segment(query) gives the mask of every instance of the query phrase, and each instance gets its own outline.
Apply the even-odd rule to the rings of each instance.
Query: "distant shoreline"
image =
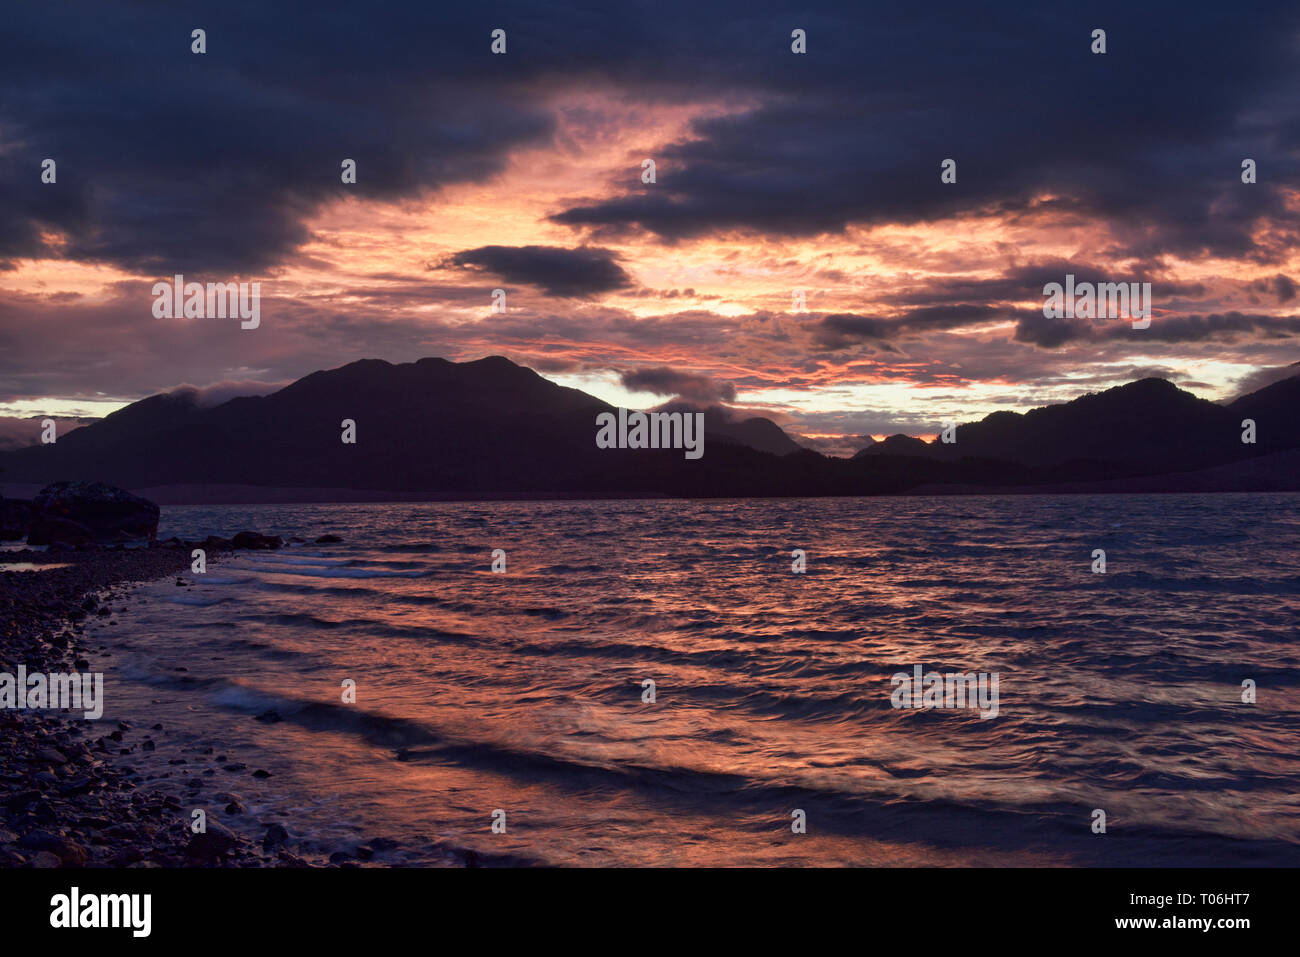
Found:
[[[227,484],[181,484],[127,489],[162,506],[324,504],[582,501],[683,501],[793,499],[804,498],[884,498],[919,497],[1135,494],[1239,494],[1300,492],[1300,451],[1290,451],[1246,462],[1192,472],[1120,478],[1103,481],[1009,486],[949,484],[921,484],[905,491],[868,493],[860,495],[827,494],[683,496],[639,493],[591,495],[577,492],[423,493],[394,490],[262,486]],[[0,496],[13,499],[31,499],[45,486],[35,483],[0,483]]]

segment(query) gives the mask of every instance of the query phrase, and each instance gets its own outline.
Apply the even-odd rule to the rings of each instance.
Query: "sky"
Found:
[[[1300,4],[996,3],[803,4],[668,2],[409,4],[118,3],[12,5],[0,32],[0,434],[38,435],[32,416],[97,416],[154,393],[195,386],[205,401],[268,392],[305,374],[369,356],[395,361],[501,355],[621,406],[645,408],[678,398],[768,416],[814,447],[839,455],[893,432],[932,436],[942,422],[1050,404],[1154,374],[1217,401],[1269,382],[1299,358]],[[1070,274],[1082,282],[1151,282],[1152,321],[1045,318],[1043,287]],[[261,322],[155,317],[153,286],[179,273],[189,282],[259,282]],[[505,30],[506,53],[492,54],[492,30]],[[205,30],[206,53],[192,53],[193,29]],[[356,161],[356,183],[342,183],[343,160]],[[805,30],[807,53],[792,52],[793,30]],[[42,182],[43,160],[55,160],[56,182]],[[1254,159],[1256,182],[1242,182],[1243,160]],[[505,289],[505,313],[494,311],[492,289]],[[1095,29],[1105,30],[1106,53],[1093,53]],[[940,179],[946,159],[955,160],[955,183]]]

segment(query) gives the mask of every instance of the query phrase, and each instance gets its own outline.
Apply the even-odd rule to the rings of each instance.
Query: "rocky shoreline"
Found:
[[[310,866],[283,848],[285,828],[272,823],[260,848],[234,833],[209,814],[205,833],[193,833],[185,794],[215,774],[213,767],[168,779],[148,779],[132,767],[131,754],[151,750],[162,727],[136,728],[127,722],[86,720],[76,711],[0,709],[0,736],[5,748],[0,763],[0,867],[43,867]],[[122,613],[128,586],[180,573],[190,568],[192,547],[207,546],[209,562],[228,553],[229,543],[211,539],[204,543],[167,542],[140,548],[81,548],[74,551],[0,551],[0,562],[55,566],[39,570],[0,571],[0,673],[15,674],[21,664],[29,674],[89,672],[92,651],[86,629],[88,620]],[[279,540],[248,533],[240,537],[243,547],[277,547]],[[231,756],[211,754],[205,764],[233,763]],[[236,797],[224,807],[227,814],[243,813]],[[97,649],[105,657],[112,649]]]

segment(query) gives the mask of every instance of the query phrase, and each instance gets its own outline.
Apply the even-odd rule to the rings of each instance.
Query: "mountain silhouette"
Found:
[[[1284,379],[1222,407],[1158,379],[1147,379],[1025,413],[999,412],[957,427],[954,445],[897,435],[862,450],[851,459],[831,458],[801,447],[767,418],[734,419],[726,409],[705,409],[704,457],[687,460],[682,449],[600,449],[595,442],[598,415],[616,408],[579,390],[558,385],[500,356],[460,364],[432,357],[400,365],[370,358],[309,375],[268,396],[235,398],[205,409],[191,390],[150,396],[48,444],[0,453],[4,482],[41,484],[63,480],[100,481],[130,489],[185,487],[195,490],[215,486],[366,491],[415,498],[857,495],[917,491],[1018,489],[1123,490],[1140,480],[1143,490],[1300,488],[1293,464],[1300,443],[1300,376]],[[1241,442],[1241,419],[1254,418],[1259,441],[1253,446]],[[354,423],[356,444],[342,442],[344,419]]]
[[[1153,472],[1172,472],[1214,466],[1256,453],[1241,442],[1240,417],[1230,410],[1181,390],[1164,379],[1147,378],[1101,392],[1088,394],[1066,403],[1034,409],[1023,414],[1000,410],[979,421],[957,426],[954,443],[925,442],[906,436],[894,436],[863,451],[869,455],[916,455],[943,459],[986,458],[1037,468],[1060,468],[1071,465],[1087,473],[1143,474]]]

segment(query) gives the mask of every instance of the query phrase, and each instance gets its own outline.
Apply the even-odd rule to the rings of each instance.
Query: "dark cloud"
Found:
[[[1106,340],[1120,340],[1132,343],[1155,342],[1163,343],[1230,342],[1245,336],[1289,339],[1300,335],[1300,316],[1283,317],[1235,312],[1208,314],[1153,316],[1147,329],[1134,329],[1129,319],[1090,320],[1046,317],[1040,312],[1026,311],[1017,324],[1014,335],[1016,341],[1047,348],[1056,348],[1070,343]]]
[[[705,375],[680,371],[668,367],[661,366],[628,370],[620,373],[620,381],[626,389],[667,396],[678,396],[689,402],[705,404],[720,402],[734,402],[736,395],[734,384],[717,380]]]
[[[810,32],[810,53],[797,81],[782,69],[754,89],[759,101],[749,112],[699,119],[685,138],[658,151],[659,181],[613,198],[579,202],[553,215],[556,222],[602,234],[649,230],[669,241],[736,231],[803,237],[838,232],[852,224],[918,224],[978,211],[1014,219],[1080,224],[1102,219],[1118,237],[1108,256],[1219,255],[1271,263],[1284,257],[1296,241],[1300,220],[1286,197],[1300,175],[1296,146],[1279,141],[1279,130],[1295,127],[1300,111],[1280,93],[1300,77],[1292,49],[1300,8],[1271,2],[1248,17],[1225,17],[1211,6],[1099,8],[1066,2],[1044,8],[1005,4],[989,9],[978,24],[948,5],[873,11],[869,33],[862,19],[842,10],[829,33]],[[1250,186],[1240,182],[1240,160],[1250,153],[1271,173]],[[1091,24],[1106,22],[1111,50],[1097,57],[1087,49]],[[948,157],[958,161],[957,183],[940,184],[940,162]],[[1265,220],[1275,228],[1262,240],[1255,227]],[[733,54],[742,62],[757,56],[744,47]]]
[[[399,200],[494,176],[518,147],[547,144],[556,129],[547,97],[567,85],[625,91],[666,102],[736,95],[752,108],[698,121],[688,137],[661,150],[659,183],[615,198],[575,204],[555,214],[557,222],[599,229],[647,229],[669,239],[740,229],[796,236],[838,231],[852,223],[919,223],[978,209],[1016,217],[1105,218],[1131,255],[1212,253],[1273,262],[1295,243],[1300,226],[1284,195],[1300,176],[1296,150],[1295,59],[1291,48],[1300,8],[1280,1],[1252,5],[1250,15],[1226,16],[1214,5],[1001,4],[976,17],[960,2],[871,10],[849,2],[803,4],[796,16],[785,5],[743,2],[620,5],[578,2],[550,7],[543,16],[522,0],[493,5],[495,19],[509,28],[509,54],[488,54],[488,24],[474,7],[407,2],[321,11],[307,2],[229,2],[203,10],[209,53],[189,52],[194,16],[146,4],[84,3],[16,5],[5,13],[10,45],[0,69],[6,95],[0,103],[0,263],[44,255],[111,263],[141,272],[266,270],[291,258],[310,237],[307,222],[323,203],[344,196]],[[1105,20],[1111,46],[1105,57],[1088,53],[1091,24]],[[809,32],[809,54],[789,53],[792,16]],[[1238,175],[1245,153],[1259,162],[1259,183],[1245,187]],[[40,160],[59,162],[58,185],[39,184]],[[958,159],[958,183],[939,185],[939,162]],[[344,157],[358,161],[357,184],[339,182]],[[1274,227],[1262,238],[1253,227],[1266,218]]]
[[[871,341],[888,349],[888,340],[905,334],[944,331],[1000,320],[1009,320],[1029,314],[1030,310],[965,303],[917,307],[889,319],[852,314],[829,314],[814,320],[810,328],[812,339],[818,348],[837,350],[866,341]]]
[[[443,265],[480,270],[495,276],[507,283],[534,285],[549,295],[564,297],[582,297],[629,287],[633,281],[618,263],[616,254],[609,250],[595,247],[566,248],[534,245],[517,247],[493,245],[461,251],[448,258]]]

